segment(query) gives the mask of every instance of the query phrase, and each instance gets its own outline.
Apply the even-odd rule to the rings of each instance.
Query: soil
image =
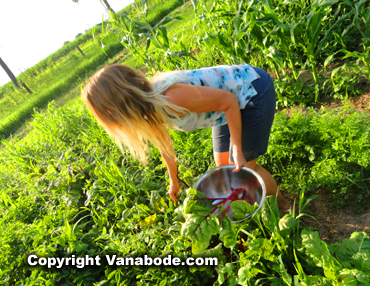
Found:
[[[336,242],[340,242],[344,239],[349,238],[353,232],[361,232],[363,231],[370,234],[370,210],[360,214],[355,212],[356,208],[356,204],[349,205],[348,207],[336,209],[331,208],[332,203],[330,199],[330,195],[322,189],[314,192],[320,196],[313,200],[302,212],[308,215],[300,218],[304,225],[314,230],[318,231],[321,239],[330,244]],[[297,203],[297,198],[284,194],[292,203],[295,199]]]

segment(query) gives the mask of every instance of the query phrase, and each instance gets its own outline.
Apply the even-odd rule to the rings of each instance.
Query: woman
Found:
[[[256,163],[258,156],[266,153],[270,131],[274,116],[276,103],[276,94],[271,77],[263,70],[246,65],[220,66],[187,71],[181,71],[166,73],[153,78],[149,81],[141,74],[124,65],[115,64],[103,68],[94,74],[83,90],[83,97],[89,109],[106,131],[115,138],[118,145],[122,149],[122,143],[127,146],[134,155],[145,162],[146,158],[147,142],[153,143],[160,151],[168,170],[170,181],[169,195],[172,200],[177,201],[177,195],[180,189],[177,177],[177,165],[173,143],[166,126],[176,130],[189,131],[200,128],[212,127],[213,144],[215,161],[217,166],[232,164],[236,165],[234,172],[240,171],[243,166],[251,168],[259,173],[265,182],[268,195],[277,195],[280,210],[289,210],[291,206],[277,190],[277,185],[270,173]]]

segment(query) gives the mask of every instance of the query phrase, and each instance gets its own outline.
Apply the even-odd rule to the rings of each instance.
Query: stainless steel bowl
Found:
[[[217,167],[205,173],[197,182],[194,187],[197,191],[201,191],[209,198],[225,198],[232,193],[230,187],[235,188],[244,188],[251,194],[255,196],[255,200],[259,206],[252,214],[247,214],[245,218],[236,222],[232,220],[233,212],[229,210],[228,214],[233,223],[240,222],[252,216],[260,210],[265,200],[266,194],[266,187],[264,182],[260,175],[252,169],[245,167],[244,166],[240,172],[232,172],[236,165],[225,165],[223,166]],[[226,208],[230,202],[230,201],[223,207]]]

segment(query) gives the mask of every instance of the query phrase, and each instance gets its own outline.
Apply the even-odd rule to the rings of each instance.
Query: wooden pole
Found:
[[[85,55],[79,47],[77,44],[76,49],[83,55],[81,56],[85,56]]]
[[[22,83],[22,85],[30,95],[32,95],[32,91],[29,89],[25,83]]]
[[[8,75],[12,81],[15,86],[20,89],[21,88],[18,83],[17,79],[5,63],[1,58],[0,56],[0,64],[1,66]]]

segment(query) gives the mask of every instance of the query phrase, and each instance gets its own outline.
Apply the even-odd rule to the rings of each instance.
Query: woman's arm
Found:
[[[177,165],[176,158],[173,158],[168,156],[164,153],[161,152],[162,158],[163,158],[169,174],[170,180],[170,187],[168,192],[170,197],[173,201],[178,201],[177,196],[180,189],[177,178]]]
[[[225,90],[215,88],[200,86],[195,86],[183,84],[176,84],[167,91],[166,95],[168,100],[175,104],[186,108],[191,112],[199,113],[201,112],[224,111],[229,127],[232,144],[235,167],[234,172],[240,171],[243,166],[249,167],[242,152],[241,141],[241,115],[238,100],[235,94]]]

